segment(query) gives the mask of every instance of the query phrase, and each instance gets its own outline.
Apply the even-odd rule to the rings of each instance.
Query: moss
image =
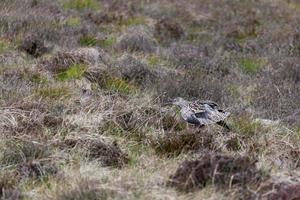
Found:
[[[161,65],[165,65],[170,66],[172,65],[171,62],[170,62],[166,59],[160,56],[153,54],[148,56],[147,57],[147,63],[152,66]]]
[[[9,46],[8,42],[4,40],[1,40],[0,38],[0,54],[4,53],[8,50]]]
[[[35,91],[35,95],[36,95],[43,98],[47,98],[55,100],[67,97],[71,94],[70,93],[69,88],[68,88],[64,86],[59,86],[61,87],[47,87],[38,89]]]
[[[66,25],[69,26],[80,26],[81,22],[81,19],[78,17],[70,17],[72,18],[68,18],[65,22]]]
[[[240,67],[246,74],[253,75],[257,74],[262,68],[266,63],[266,60],[261,58],[240,58],[238,62]]]
[[[120,25],[127,26],[131,26],[142,25],[146,23],[145,18],[146,17],[140,16],[136,17],[130,17],[121,21],[120,24]]]
[[[199,26],[194,25],[187,28],[187,31],[185,39],[189,42],[194,43],[192,42],[209,41],[211,40],[211,36],[208,31]]]
[[[114,36],[110,37],[109,37],[99,41],[98,43],[100,47],[104,48],[108,48],[114,46],[114,44],[115,44],[117,40],[116,37],[112,37]]]
[[[83,64],[75,64],[73,65],[65,71],[58,74],[57,77],[58,80],[63,81],[71,80],[76,79],[81,79],[83,76],[87,68],[87,66]]]
[[[96,10],[94,9],[99,9],[100,5],[94,0],[70,0],[65,3],[64,2],[64,7],[69,9],[73,9],[80,10],[80,11],[86,9],[91,9]]]
[[[97,39],[98,38],[94,38],[96,37],[89,35],[84,36],[80,37],[79,42],[79,43],[81,46],[85,46],[89,47],[96,46],[98,42]]]

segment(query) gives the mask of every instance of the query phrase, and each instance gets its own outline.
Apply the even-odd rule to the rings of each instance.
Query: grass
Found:
[[[234,129],[241,134],[247,136],[253,136],[259,133],[263,132],[263,130],[267,131],[266,130],[262,125],[260,122],[252,121],[254,120],[247,117],[240,117],[242,118],[234,119],[233,124]]]
[[[85,9],[90,9],[94,10],[99,9],[100,6],[99,3],[94,0],[68,0],[68,1],[64,3],[64,7],[70,9],[75,9],[81,11]]]
[[[3,40],[0,39],[0,54],[2,54],[6,52],[9,48],[9,43],[7,41]]]
[[[81,46],[85,46],[89,47],[96,46],[98,42],[97,38],[93,37],[95,36],[88,35],[87,36],[83,36],[79,39],[79,43]]]
[[[299,168],[300,142],[298,102],[300,91],[298,74],[299,50],[298,10],[281,1],[272,1],[272,5],[264,0],[248,1],[181,1],[140,1],[60,0],[51,2],[36,0],[0,0],[0,66],[0,199],[19,199],[7,195],[19,193],[25,195],[25,199],[179,199],[248,199],[250,193],[260,197],[265,194],[257,189],[264,183],[240,185],[233,182],[240,176],[228,173],[228,169],[240,168],[240,165],[225,165],[227,157],[236,158],[240,155],[250,156],[257,168],[265,169],[265,174],[272,176],[268,181],[275,181],[275,174],[289,171],[291,184],[280,183],[265,190],[276,192],[282,184],[285,192],[300,182],[294,172]],[[176,108],[164,104],[179,96],[189,100],[212,100],[219,104],[219,108],[231,112],[228,123],[232,130],[227,132],[217,125],[210,125],[199,129],[185,122]],[[171,177],[184,161],[201,160],[203,156],[222,154],[218,169],[213,171],[209,162],[205,164],[207,170],[192,169],[197,177],[213,175],[202,188],[197,188],[189,193],[181,192],[167,184]],[[34,58],[16,48],[29,36],[37,36],[51,51],[39,58]],[[218,184],[219,177],[224,177],[224,184]],[[242,176],[248,172],[241,169]]]
[[[62,81],[66,81],[70,80],[79,79],[83,78],[83,76],[85,72],[87,69],[87,65],[81,64],[75,64],[71,66],[67,69],[67,70],[57,74],[57,80]]]
[[[100,40],[98,41],[98,45],[103,48],[109,48],[113,47],[117,40],[117,38],[112,36],[110,36],[102,40]]]
[[[144,25],[146,22],[145,17],[141,16],[136,16],[138,17],[130,17],[126,19],[122,20],[121,19],[120,25],[123,26],[131,26]]]
[[[265,59],[261,58],[240,58],[238,62],[240,67],[246,74],[253,75],[257,74],[266,64],[267,61]]]
[[[72,17],[68,18],[65,22],[65,24],[68,26],[76,26],[77,27],[81,25],[81,18],[79,17]]]
[[[159,65],[170,66],[173,64],[165,58],[162,57],[158,55],[152,54],[150,55],[148,55],[146,59],[148,64],[151,66],[155,66]]]
[[[106,80],[106,84],[107,90],[109,90],[115,92],[126,94],[135,94],[137,92],[137,88],[133,85],[129,83],[121,78],[113,77],[111,77]]]
[[[45,86],[47,87],[40,88],[35,91],[35,95],[36,95],[43,98],[55,100],[63,99],[69,96],[70,95],[70,91],[68,87],[64,86],[53,86],[51,87],[47,86],[49,87]]]

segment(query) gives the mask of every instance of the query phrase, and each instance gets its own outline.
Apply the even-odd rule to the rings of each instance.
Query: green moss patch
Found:
[[[5,53],[9,48],[9,43],[7,41],[3,40],[0,39],[0,54]]]
[[[68,0],[68,1],[64,3],[64,7],[70,9],[82,10],[87,9],[91,9],[96,10],[94,9],[99,9],[100,5],[94,0]]]
[[[116,44],[117,39],[114,37],[109,37],[102,40],[98,40],[100,41],[98,43],[100,47],[105,48],[109,48],[113,46],[114,46],[115,42]]]
[[[134,26],[147,24],[146,23],[145,17],[141,16],[136,16],[138,17],[130,17],[126,19],[122,20],[121,19],[120,25],[125,26]]]
[[[69,26],[79,26],[81,23],[81,19],[78,17],[70,17],[72,18],[68,18],[65,22],[66,25]]]
[[[238,62],[241,68],[246,74],[253,75],[258,73],[263,67],[266,63],[267,61],[265,59],[259,58],[240,58]]]
[[[65,71],[58,74],[56,78],[61,81],[64,81],[76,79],[80,79],[82,78],[84,74],[87,69],[87,66],[82,64],[76,64],[74,65],[73,65],[68,69]]]

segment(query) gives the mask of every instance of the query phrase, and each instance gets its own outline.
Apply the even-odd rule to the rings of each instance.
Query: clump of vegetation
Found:
[[[116,77],[112,77],[106,80],[106,86],[108,90],[117,92],[127,94],[132,94],[136,93],[137,90],[135,86],[129,83],[125,80],[121,78]]]
[[[106,57],[104,52],[99,52],[97,49],[93,48],[81,48],[71,51],[63,52],[59,52],[55,55],[45,59],[41,61],[40,66],[53,73],[54,74],[56,74],[64,72],[74,65],[92,65],[97,63],[101,59],[105,60],[105,56]]]
[[[74,9],[81,10],[79,11],[86,9],[97,9],[99,8],[99,4],[94,0],[68,0],[64,5],[65,8]]]
[[[261,123],[259,122],[257,122],[252,119],[245,117],[240,117],[242,118],[235,119],[233,125],[236,130],[241,134],[247,136],[253,136],[259,133],[264,129]]]
[[[5,53],[9,47],[8,42],[4,40],[1,40],[0,38],[0,54]]]
[[[45,144],[40,144],[33,142],[21,139],[21,140],[8,141],[2,146],[0,147],[2,148],[0,158],[0,162],[2,166],[17,165],[24,162],[29,162],[37,159],[41,159],[46,158],[51,155],[51,151],[50,147]]]
[[[171,176],[168,185],[173,186],[180,190],[185,191],[191,191],[197,188],[202,188],[211,183],[217,186],[222,187],[230,187],[236,185],[240,185],[242,186],[251,182],[256,184],[260,182],[263,178],[261,175],[260,171],[256,168],[255,163],[256,161],[251,160],[251,158],[247,157],[237,156],[235,157],[231,156],[209,154],[202,157],[204,158],[197,160],[188,160],[183,162],[178,168],[174,175]]]
[[[264,66],[266,63],[267,62],[263,59],[246,58],[243,58],[239,60],[239,64],[241,68],[244,72],[248,74],[253,75],[257,74]]]
[[[73,148],[86,149],[85,153],[88,158],[92,160],[97,160],[100,162],[101,166],[108,167],[106,166],[115,167],[121,167],[128,162],[128,158],[127,154],[122,151],[118,145],[117,142],[113,142],[112,144],[108,144],[103,141],[99,139],[90,140],[88,139],[74,139],[70,138],[72,139],[65,139],[64,144],[68,147]]]
[[[97,38],[94,38],[96,37],[89,35],[85,35],[87,36],[82,36],[79,40],[79,44],[82,46],[93,47],[91,46],[96,46],[98,42]]]
[[[102,40],[99,40],[98,43],[100,47],[105,48],[110,48],[114,46],[117,40],[115,37],[111,36],[112,37],[108,37]]]
[[[69,26],[80,26],[81,24],[81,18],[77,17],[70,17],[72,18],[68,18],[65,22],[66,25]]]
[[[64,86],[57,87],[53,87],[49,86],[51,87],[46,87],[40,88],[35,91],[35,94],[39,97],[43,97],[43,98],[56,100],[65,98],[69,96],[70,95],[70,91],[68,87]]]
[[[132,26],[143,25],[147,22],[145,22],[145,18],[142,16],[139,16],[135,17],[131,17],[121,20],[120,21],[120,25],[125,26]]]
[[[191,199],[244,199],[277,198],[287,193],[291,199],[298,198],[298,175],[294,173],[299,166],[300,146],[299,138],[300,110],[300,58],[299,11],[296,7],[296,0],[282,1],[219,1],[201,0],[193,1],[173,0],[155,1],[45,0],[0,0],[0,199]],[[212,125],[199,128],[186,123],[179,114],[178,108],[166,106],[163,102],[169,102],[178,96],[188,100],[212,100],[231,113],[228,123],[232,130],[226,133],[221,127]],[[276,179],[276,172],[291,171],[291,175],[282,177],[285,181],[268,184],[267,188],[259,187],[260,180],[257,176],[264,177],[269,174]],[[189,193],[179,193],[168,185]],[[169,171],[176,172],[168,180]]]
[[[152,70],[150,69],[144,64],[139,61],[135,58],[131,56],[127,55],[125,55],[119,59],[118,66],[119,64],[119,70],[121,74],[122,78],[139,86],[148,86],[153,84],[158,78],[157,74]]]
[[[156,153],[160,155],[173,156],[177,156],[182,153],[190,151],[195,151],[203,149],[214,149],[214,142],[213,137],[210,132],[200,131],[195,131],[184,130],[180,131],[176,131],[178,132],[172,131],[167,132],[163,135],[160,135],[151,139],[151,146],[155,149]]]
[[[114,195],[115,191],[111,190],[112,189],[101,188],[101,184],[99,181],[95,180],[90,180],[86,178],[82,178],[79,180],[77,180],[73,186],[69,188],[59,189],[58,190],[56,195],[56,199],[59,200],[79,200],[83,199],[87,200],[102,199],[106,199],[110,197],[114,197]]]
[[[133,27],[129,28],[127,32],[120,37],[119,40],[116,45],[116,48],[122,51],[137,52],[139,52],[150,53],[155,51],[156,43],[149,33],[145,30],[147,28],[140,26],[136,27]]]
[[[155,32],[154,34],[157,39],[161,42],[166,43],[172,42],[174,40],[178,40],[183,37],[184,33],[184,31],[180,24],[174,20],[170,18],[162,18],[164,19],[160,19],[155,25]]]
[[[20,49],[23,50],[29,54],[35,57],[39,57],[48,52],[49,52],[50,48],[45,45],[45,41],[39,36],[35,35],[30,36],[26,37],[20,46]]]
[[[83,76],[86,70],[87,70],[87,66],[82,64],[75,64],[71,66],[70,67],[70,68],[63,72],[57,74],[57,79],[61,81],[65,81],[75,79],[79,79],[83,78]]]

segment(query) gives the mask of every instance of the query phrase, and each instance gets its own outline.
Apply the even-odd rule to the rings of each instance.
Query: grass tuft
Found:
[[[83,64],[75,64],[70,67],[70,68],[65,71],[58,74],[57,75],[57,79],[60,81],[66,81],[76,79],[80,79],[82,78],[84,74],[87,69],[87,66]]]
[[[70,17],[72,18],[68,18],[65,22],[66,25],[69,26],[80,26],[81,24],[81,19],[78,17]]]
[[[99,4],[94,0],[70,0],[68,1],[64,4],[65,9],[66,8],[71,9],[75,9],[80,11],[86,9],[90,9],[94,10],[99,8]]]
[[[136,16],[138,17],[130,17],[126,19],[122,20],[121,19],[120,25],[123,26],[121,25],[126,26],[133,26],[142,25],[146,24],[145,17],[141,16]]]
[[[258,73],[263,67],[266,63],[266,60],[259,58],[258,59],[254,58],[243,58],[239,60],[239,64],[242,70],[246,73],[250,75],[254,75]]]
[[[127,94],[133,94],[137,92],[137,90],[135,86],[129,83],[121,78],[115,77],[111,77],[106,80],[107,88],[109,90],[116,92]]]
[[[94,38],[96,37],[89,35],[85,35],[87,36],[82,36],[79,40],[79,44],[82,46],[93,47],[91,46],[96,46],[98,42],[97,38]]]
[[[35,91],[35,94],[40,97],[45,98],[56,100],[67,97],[70,93],[69,88],[68,88],[64,86],[60,86],[58,87],[48,87],[40,88]]]
[[[115,37],[109,37],[102,40],[98,40],[100,41],[98,43],[100,47],[104,48],[108,48],[113,47],[117,40]]]

